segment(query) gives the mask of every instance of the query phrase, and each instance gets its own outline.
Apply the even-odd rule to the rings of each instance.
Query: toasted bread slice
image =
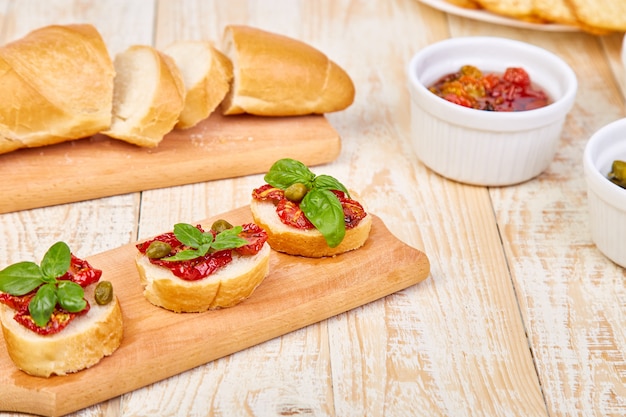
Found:
[[[207,277],[196,281],[188,281],[178,278],[169,269],[150,263],[148,256],[140,254],[136,257],[136,263],[144,290],[144,295],[148,301],[157,306],[176,312],[198,312],[234,306],[250,296],[261,283],[269,273],[270,247],[266,242],[257,254],[250,256],[242,256],[234,253],[232,261]]]
[[[372,219],[370,215],[365,216],[356,227],[347,230],[344,238],[340,244],[334,248],[329,247],[323,235],[316,229],[303,230],[288,226],[281,222],[277,214],[275,205],[270,201],[261,201],[253,199],[250,205],[254,222],[268,233],[268,242],[274,250],[292,255],[296,255],[315,258],[332,256],[360,248],[368,238],[371,229]]]
[[[68,326],[60,332],[52,335],[42,336],[24,327],[13,319],[15,311],[6,305],[0,303],[0,321],[9,356],[18,368],[33,376],[48,377],[52,375],[64,375],[77,372],[97,364],[103,357],[111,355],[120,345],[123,337],[123,322],[122,313],[118,299],[114,297],[112,301],[105,305],[98,305],[95,301],[93,293],[97,284],[93,284],[85,288],[85,297],[91,305],[90,310],[85,314],[75,318]]]

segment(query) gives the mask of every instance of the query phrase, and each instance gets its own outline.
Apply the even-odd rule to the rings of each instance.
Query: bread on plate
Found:
[[[265,184],[253,190],[250,206],[254,222],[267,232],[269,244],[274,250],[292,255],[317,258],[337,255],[362,247],[369,237],[372,221],[372,217],[347,189],[333,177],[326,175],[315,175],[302,162],[286,158],[275,162],[265,176]]]
[[[115,56],[114,65],[116,73],[114,81],[112,116],[110,127],[102,132],[105,135],[144,147],[156,147],[167,133],[173,130],[185,105],[185,87],[181,72],[171,57],[149,45],[133,45]]]
[[[102,37],[92,25],[84,24],[46,26],[33,31],[19,39],[0,47],[0,88],[3,98],[0,102],[0,153],[5,153],[22,148],[48,145],[90,136],[110,126],[114,72],[114,67]]]
[[[136,263],[146,298],[152,304],[177,313],[192,313],[234,306],[249,297],[262,282],[269,273],[270,247],[266,242],[267,238],[265,231],[252,223],[239,226],[233,226],[223,219],[206,228],[201,225],[194,226],[184,223],[176,224],[172,232],[165,233],[137,244],[138,253],[136,257]]]
[[[201,121],[209,117],[220,104],[229,90],[233,76],[232,64],[228,58],[208,41],[178,41],[165,48],[163,52],[172,57],[181,72],[185,87],[185,104],[175,128],[184,129],[192,127]]]
[[[353,82],[345,70],[317,49],[301,41],[289,37],[248,26],[230,25],[225,28],[222,43],[222,50],[231,60],[233,67],[233,84],[222,105],[222,114],[229,115],[246,113],[263,116],[290,116],[333,112],[345,109],[352,104],[355,94]]]
[[[101,359],[114,353],[120,345],[123,337],[123,319],[120,304],[109,281],[100,280],[103,271],[93,268],[87,261],[74,257],[63,242],[58,242],[49,249],[40,266],[31,262],[22,262],[8,266],[0,272],[0,322],[9,356],[18,368],[31,375],[41,377],[74,373],[96,365]],[[53,305],[53,310],[47,310],[45,305]],[[47,303],[54,299],[54,304]]]

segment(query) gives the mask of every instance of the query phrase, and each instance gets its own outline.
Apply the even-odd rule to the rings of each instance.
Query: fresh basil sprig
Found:
[[[239,236],[243,229],[242,226],[236,226],[218,233],[214,238],[211,232],[203,232],[193,225],[185,223],[174,224],[173,233],[181,243],[193,249],[186,249],[179,252],[172,256],[163,258],[161,260],[170,261],[181,261],[194,259],[206,255],[211,250],[216,251],[237,248],[249,244],[247,240]]]
[[[39,287],[36,294],[30,302],[28,307],[30,315],[38,326],[43,327],[47,324],[57,303],[68,312],[81,312],[86,306],[83,287],[71,281],[57,279],[65,274],[69,270],[71,261],[71,251],[65,242],[57,242],[48,249],[41,261],[40,266],[33,262],[25,261],[11,265],[0,271],[0,291],[16,296],[25,295]]]
[[[335,247],[339,245],[345,236],[345,224],[343,208],[338,198],[331,190],[338,190],[344,192],[349,199],[349,193],[345,186],[333,177],[328,175],[316,175],[312,172],[303,163],[286,157],[275,162],[264,177],[265,181],[272,186],[283,190],[296,183],[302,183],[307,187],[308,191],[300,203],[300,207],[307,218],[324,237],[329,247]]]

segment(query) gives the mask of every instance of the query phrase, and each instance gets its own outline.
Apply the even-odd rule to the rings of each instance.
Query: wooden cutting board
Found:
[[[55,416],[63,415],[112,398],[325,319],[394,293],[424,280],[430,273],[429,260],[424,253],[405,244],[393,236],[378,217],[374,216],[370,238],[361,249],[330,258],[310,259],[285,255],[271,251],[270,274],[249,298],[235,307],[202,313],[177,314],[154,306],[145,300],[134,260],[136,250],[133,244],[87,258],[93,266],[103,270],[103,278],[111,281],[122,306],[124,321],[124,336],[120,349],[91,368],[69,376],[45,378],[33,377],[18,370],[8,356],[4,339],[0,339],[0,410]],[[210,225],[214,219],[223,218],[234,224],[252,222],[250,210],[247,206],[198,223]]]
[[[267,172],[273,162],[280,158],[290,157],[310,166],[331,162],[339,155],[341,148],[340,137],[323,115],[315,115],[294,117],[225,116],[216,113],[191,129],[172,131],[155,149],[143,148],[101,135],[44,147],[24,149],[0,155],[0,175],[2,179],[0,206],[0,213],[10,212],[152,189]]]

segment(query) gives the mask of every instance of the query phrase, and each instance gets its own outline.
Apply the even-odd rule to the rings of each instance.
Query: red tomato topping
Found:
[[[276,203],[284,198],[284,192],[282,189],[274,187],[269,184],[266,184],[261,187],[253,190],[252,195],[253,198],[260,201],[273,201]]]
[[[176,276],[184,280],[191,281],[195,281],[205,278],[232,261],[232,253],[235,252],[240,255],[249,256],[258,253],[267,239],[267,233],[255,224],[251,223],[242,225],[243,231],[238,235],[249,241],[249,244],[235,249],[228,249],[214,252],[210,251],[205,255],[194,259],[182,261],[169,261],[161,259],[150,259],[151,263],[168,269]],[[167,243],[172,247],[171,255],[184,250],[189,249],[189,247],[181,243],[172,232],[168,232],[149,240],[136,245],[137,249],[144,254],[152,242],[156,240]],[[199,230],[204,232],[203,228],[199,225],[196,225]]]
[[[260,251],[264,244],[267,240],[267,234],[264,229],[253,223],[242,225],[243,229],[242,233],[239,234],[239,236],[251,242],[247,245],[234,249],[234,251],[240,255],[245,256],[251,256],[256,254]]]
[[[61,280],[69,280],[78,284],[84,288],[91,284],[98,282],[102,275],[102,271],[94,268],[86,261],[75,257],[72,253],[70,267],[67,273],[63,276],[58,278]]]
[[[295,228],[302,229],[312,229],[315,227],[305,216],[298,203],[293,202],[285,198],[283,190],[273,187],[268,184],[263,185],[263,186],[253,190],[252,197],[261,201],[265,201],[270,200],[275,202],[277,214],[282,223]],[[349,199],[342,191],[336,190],[331,190],[338,198],[342,206],[344,213],[344,219],[347,230],[354,227],[366,216],[366,212],[360,203],[355,200]]]
[[[503,75],[492,73],[484,74],[475,67],[467,65],[462,67],[458,72],[445,75],[432,85],[429,90],[450,102],[467,107],[481,110],[510,112],[529,110],[546,106],[551,103],[546,93],[540,89],[534,88],[527,72],[522,68],[511,67],[506,69]]]
[[[276,211],[282,223],[295,228],[302,229],[313,229],[314,225],[310,222],[301,209],[298,203],[293,202],[283,197],[278,203],[276,207]]]
[[[85,314],[90,310],[90,305],[87,301],[86,306],[82,311],[76,313],[70,313],[63,309],[57,304],[48,323],[45,327],[41,327],[36,324],[29,313],[28,306],[32,298],[36,295],[37,288],[29,293],[22,296],[14,296],[7,293],[0,293],[0,302],[8,306],[16,311],[14,319],[23,326],[36,333],[42,335],[48,335],[58,333],[63,329],[78,316]],[[89,285],[98,282],[102,274],[102,271],[94,268],[85,260],[78,258],[72,254],[71,256],[70,267],[67,273],[57,279],[60,280],[69,280],[80,285],[84,288]]]
[[[15,320],[22,325],[32,331],[41,335],[51,335],[59,332],[69,325],[76,317],[87,313],[90,309],[90,305],[88,302],[85,308],[81,311],[77,313],[71,313],[57,306],[53,311],[49,321],[48,322],[45,327],[41,327],[36,324],[26,308],[26,311],[17,312],[14,317]]]

